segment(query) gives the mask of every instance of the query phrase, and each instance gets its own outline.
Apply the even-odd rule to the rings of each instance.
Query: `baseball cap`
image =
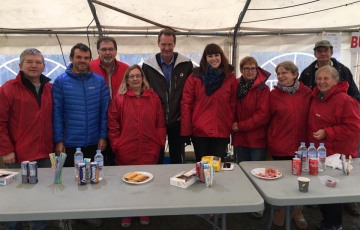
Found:
[[[315,43],[314,51],[317,47],[331,47],[331,48],[333,47],[331,43],[327,40],[321,40]]]

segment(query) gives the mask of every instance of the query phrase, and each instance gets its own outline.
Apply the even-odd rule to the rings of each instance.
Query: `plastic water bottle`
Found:
[[[83,162],[83,156],[84,156],[81,150],[81,148],[76,148],[76,151],[74,155],[74,161],[75,173],[75,177],[79,176],[78,175],[78,164],[82,162]]]
[[[314,145],[314,143],[310,143],[310,145],[308,149],[308,159],[313,158],[317,158],[317,151]]]
[[[99,180],[102,180],[104,177],[104,173],[103,169],[104,163],[104,158],[101,152],[101,150],[97,150],[96,153],[96,155],[94,157],[94,161],[98,163],[99,169]]]
[[[326,159],[326,148],[324,147],[324,143],[320,143],[320,145],[317,150],[318,158],[319,158],[318,167],[318,171],[325,171],[326,169],[325,161]]]
[[[309,170],[308,163],[308,150],[305,144],[305,142],[301,142],[300,147],[299,145],[298,151],[302,152],[301,153],[302,165],[302,171],[307,171]]]

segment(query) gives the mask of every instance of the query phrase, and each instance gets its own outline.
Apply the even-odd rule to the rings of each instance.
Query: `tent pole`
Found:
[[[233,46],[232,61],[232,65],[236,68],[234,69],[235,75],[236,77],[237,75],[238,68],[236,67],[237,61],[237,37],[238,31],[242,22],[246,12],[250,4],[251,0],[247,0],[242,11],[239,16],[237,24],[235,25],[233,39]]]
[[[97,16],[96,10],[91,0],[88,0],[88,3],[92,13],[94,19],[98,30],[99,36],[102,37],[103,35],[103,34],[100,22]]]

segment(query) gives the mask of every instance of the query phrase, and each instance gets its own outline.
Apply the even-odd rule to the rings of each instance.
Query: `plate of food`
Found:
[[[153,179],[153,175],[152,174],[148,172],[137,171],[135,172],[130,172],[124,175],[123,177],[123,181],[130,184],[143,184],[148,182]]]
[[[251,173],[256,177],[263,179],[271,180],[280,178],[282,176],[282,172],[279,171],[279,170],[272,168],[256,168],[251,170]]]

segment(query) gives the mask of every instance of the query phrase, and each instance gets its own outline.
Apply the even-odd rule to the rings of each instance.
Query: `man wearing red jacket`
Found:
[[[110,95],[111,100],[117,93],[126,71],[129,67],[128,65],[122,62],[116,60],[117,48],[117,44],[114,38],[105,36],[98,39],[97,44],[97,48],[99,57],[91,62],[89,66],[93,72],[98,74],[102,76],[105,80],[109,87]],[[105,160],[105,165],[111,166],[115,165],[115,156],[109,143],[106,148],[103,152]]]
[[[49,153],[53,152],[54,148],[53,143],[52,118],[52,86],[49,79],[42,74],[45,67],[44,62],[44,58],[38,49],[30,48],[23,51],[20,56],[20,70],[16,78],[8,81],[0,87],[0,154],[7,168],[20,168],[21,161],[37,161],[38,167],[50,167]],[[46,225],[45,221],[30,221],[30,228],[36,230],[45,229]],[[23,222],[6,222],[6,229],[21,229]]]

